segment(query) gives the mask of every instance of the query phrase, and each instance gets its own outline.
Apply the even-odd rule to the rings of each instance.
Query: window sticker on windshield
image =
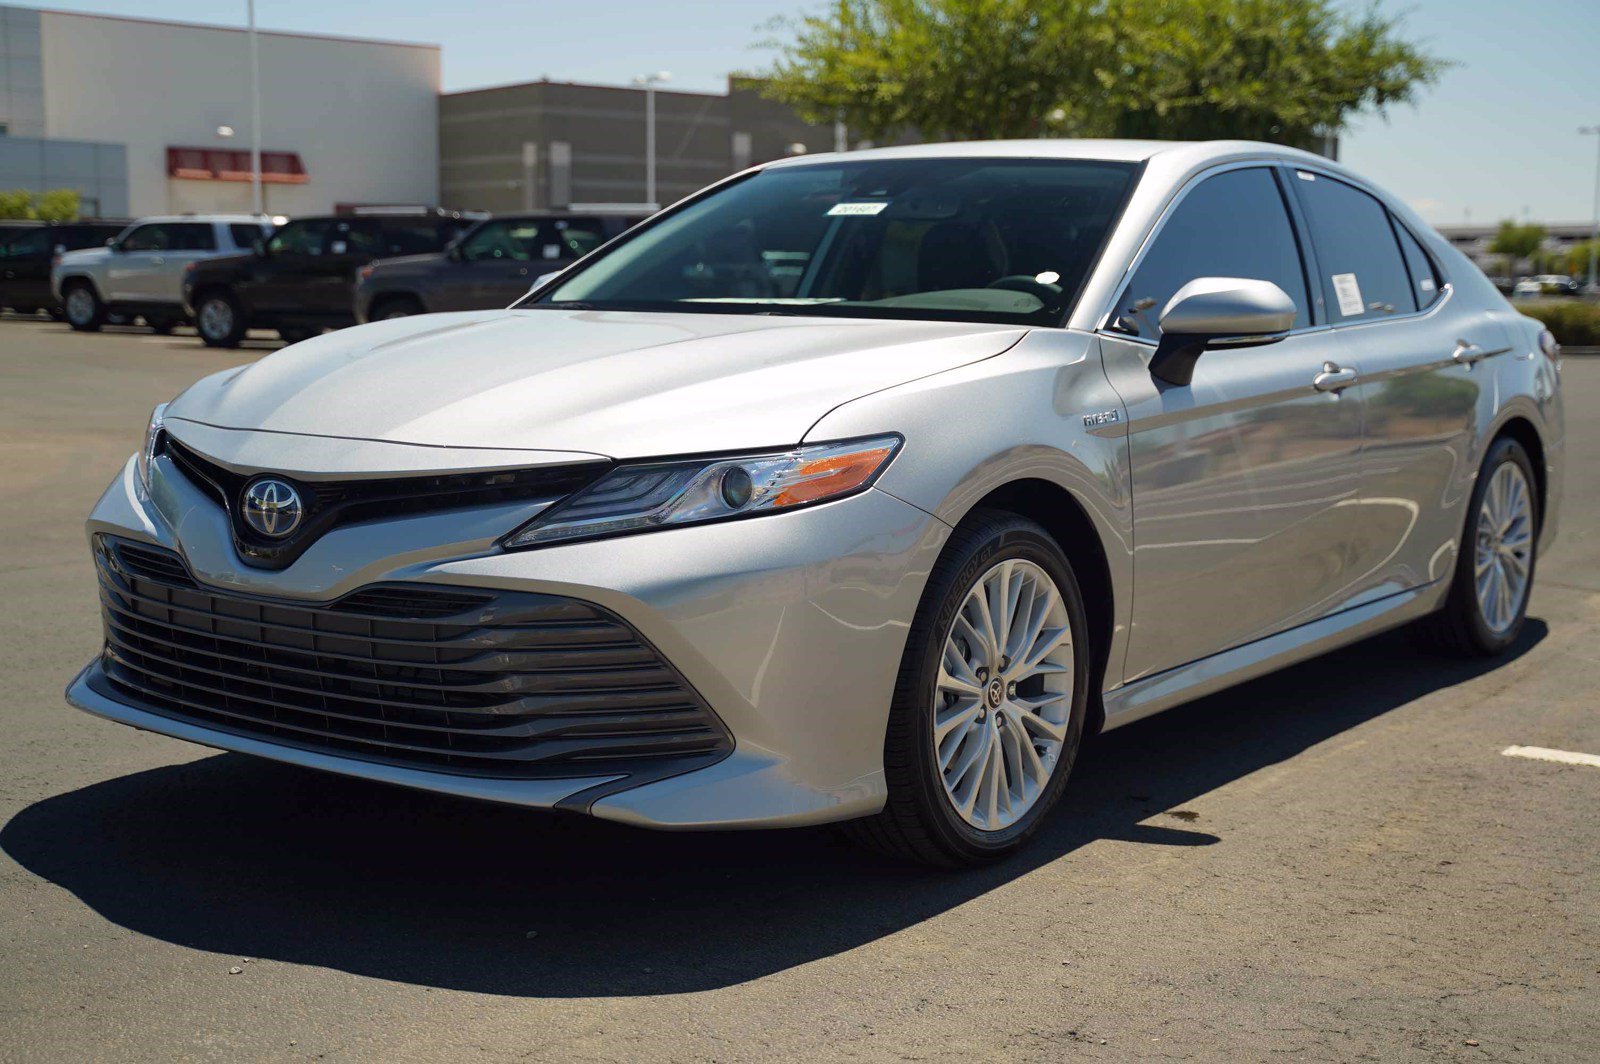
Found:
[[[1340,312],[1344,316],[1356,316],[1364,313],[1365,307],[1359,287],[1356,274],[1352,273],[1334,274],[1331,279],[1335,292]]]
[[[881,212],[888,206],[888,202],[841,202],[836,204],[827,211],[828,216],[874,216]]]

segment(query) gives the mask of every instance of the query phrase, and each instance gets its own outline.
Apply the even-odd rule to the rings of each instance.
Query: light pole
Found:
[[[1580,135],[1595,135],[1597,140],[1597,154],[1595,187],[1590,244],[1589,249],[1588,290],[1593,294],[1597,287],[1597,265],[1600,265],[1600,125],[1580,127]]]
[[[247,0],[251,109],[251,180],[253,213],[258,216],[265,215],[261,177],[261,120],[258,41],[255,19],[255,0]]]
[[[646,96],[646,202],[653,205],[657,204],[656,191],[656,140],[655,85],[670,80],[671,73],[663,71],[652,74],[635,77],[634,84],[644,87]]]

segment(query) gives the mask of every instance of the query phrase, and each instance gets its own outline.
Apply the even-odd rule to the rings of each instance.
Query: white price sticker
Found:
[[[1334,274],[1331,278],[1341,315],[1348,317],[1361,315],[1365,310],[1365,304],[1362,297],[1356,274],[1352,273]]]
[[[888,202],[839,202],[827,211],[828,216],[873,216],[879,214],[888,206]]]

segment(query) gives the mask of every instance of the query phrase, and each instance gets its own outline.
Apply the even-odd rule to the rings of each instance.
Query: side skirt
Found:
[[[1414,620],[1437,609],[1448,589],[1449,580],[1441,580],[1354,607],[1238,647],[1104,692],[1105,731],[1319,655]]]

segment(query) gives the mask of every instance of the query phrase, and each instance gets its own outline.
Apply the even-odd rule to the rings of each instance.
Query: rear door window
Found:
[[[454,233],[454,229],[443,223],[430,219],[396,219],[384,219],[381,226],[381,254],[391,256],[431,253],[441,251]]]
[[[1424,309],[1429,306],[1438,298],[1442,286],[1433,262],[1417,240],[1405,226],[1396,221],[1395,227],[1409,273],[1417,309]]]
[[[169,249],[177,251],[207,251],[216,249],[215,231],[211,223],[181,223],[168,226],[170,237]]]
[[[1308,289],[1300,252],[1278,180],[1269,168],[1249,168],[1225,172],[1205,179],[1177,204],[1124,292],[1111,327],[1117,331],[1155,341],[1159,336],[1159,316],[1176,292],[1191,281],[1204,277],[1231,277],[1270,281],[1283,290],[1296,305],[1295,329],[1310,324]]]
[[[1335,325],[1382,318],[1417,309],[1410,278],[1387,209],[1373,196],[1339,180],[1305,171],[1296,171],[1294,185],[1303,205],[1321,275],[1318,279],[1330,323]]]

